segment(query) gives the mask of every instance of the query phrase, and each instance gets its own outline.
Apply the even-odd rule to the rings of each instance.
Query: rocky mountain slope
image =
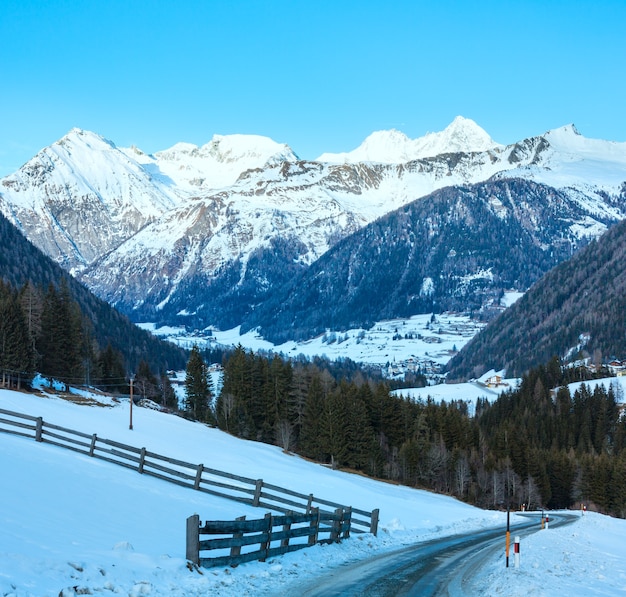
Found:
[[[496,144],[474,122],[458,118],[446,131],[409,142],[390,131],[380,151],[373,152],[374,141],[367,139],[359,153],[378,160],[341,163],[301,161],[287,146],[255,136],[216,137],[202,148],[183,144],[150,156],[135,148],[121,149],[92,133],[76,130],[39,154],[16,173],[0,181],[0,210],[32,241],[86,283],[96,293],[136,319],[227,327],[237,325],[339,242],[384,215],[445,187],[518,177],[549,185],[581,208],[569,219],[566,243],[600,235],[606,227],[624,216],[623,186],[626,176],[626,144],[584,139],[571,125],[506,147]],[[512,211],[524,212],[527,227],[545,228],[541,207],[525,211],[525,196],[489,197],[495,214],[499,203],[510,202]],[[434,156],[413,158],[410,151],[444,151]]]
[[[622,221],[602,236],[545,275],[519,300],[494,320],[465,346],[449,363],[449,380],[477,377],[489,369],[506,369],[508,375],[520,375],[532,367],[547,363],[553,356],[569,360],[581,357],[601,358],[612,357],[622,358],[626,353],[626,221]]]

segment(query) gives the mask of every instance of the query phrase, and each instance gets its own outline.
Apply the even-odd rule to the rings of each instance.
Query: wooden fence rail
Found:
[[[349,537],[351,526],[351,516],[352,512],[350,508],[339,508],[332,512],[323,512],[316,506],[308,513],[289,513],[277,516],[267,513],[263,519],[247,520],[245,516],[233,521],[206,521],[202,527],[198,514],[191,516],[187,519],[186,556],[188,560],[201,567],[236,566],[242,563],[257,560],[264,561],[268,558],[281,555],[320,543],[333,543]],[[201,557],[201,551],[228,552],[217,556]],[[257,545],[259,547],[241,554],[242,548]],[[201,540],[200,535],[220,536],[216,538]]]
[[[88,434],[45,422],[42,418],[6,410],[0,408],[0,432],[33,438],[37,441],[48,443],[97,458],[173,483],[212,495],[285,514],[292,512],[311,513],[317,507],[323,516],[333,514],[336,509],[348,510],[345,505],[315,497],[311,494],[304,494],[256,479],[240,476],[197,464],[190,463],[111,440]],[[356,533],[370,532],[377,535],[379,510],[367,511],[351,508],[351,530]]]

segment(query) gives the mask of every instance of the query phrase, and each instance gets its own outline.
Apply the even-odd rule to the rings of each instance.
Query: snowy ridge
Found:
[[[173,181],[178,187],[188,193],[205,192],[233,185],[241,174],[247,170],[260,169],[286,161],[297,161],[298,157],[287,145],[277,143],[269,138],[256,135],[236,135],[214,135],[210,142],[200,147],[187,143],[178,143],[166,150],[160,151],[153,155],[148,155],[135,148],[121,149],[130,157],[138,161],[155,176]]]
[[[545,157],[537,164],[537,168],[529,170],[528,177],[557,188],[572,187],[591,192],[596,188],[609,192],[614,192],[626,182],[626,142],[622,143],[586,138],[577,131],[574,125],[569,125],[549,131],[543,137],[551,149],[545,152]]]
[[[412,140],[403,133],[394,129],[387,131],[378,131],[373,133],[357,148],[351,152],[335,154],[329,153],[322,154],[315,160],[320,162],[343,163],[374,162],[387,163],[404,163],[410,161],[449,153],[468,152],[479,152],[503,147],[497,143],[480,127],[471,120],[458,115],[447,128],[437,133],[428,133],[422,137]]]

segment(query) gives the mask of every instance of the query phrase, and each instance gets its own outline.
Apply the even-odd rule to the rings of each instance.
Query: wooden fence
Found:
[[[265,482],[261,479],[253,479],[221,471],[198,464],[189,463],[111,440],[73,430],[46,422],[42,418],[0,409],[0,431],[26,437],[65,448],[97,458],[173,483],[199,491],[252,506],[287,514],[293,512],[312,513],[314,508],[319,508],[323,515],[329,514],[338,509],[348,509],[344,505],[305,494]],[[356,533],[370,532],[377,535],[379,510],[367,511],[351,508],[351,530]]]
[[[268,558],[281,555],[320,543],[333,543],[349,537],[351,525],[351,509],[338,508],[332,513],[322,511],[314,507],[310,513],[298,514],[292,512],[277,516],[267,513],[263,519],[247,520],[245,516],[233,521],[206,521],[202,527],[198,514],[191,516],[187,519],[186,556],[188,560],[203,567],[236,566],[242,563],[257,560],[264,561]],[[200,551],[227,552],[222,555],[215,555],[211,557],[200,557]],[[242,548],[258,545],[258,548],[242,553]],[[220,536],[212,539],[201,540],[200,535]]]

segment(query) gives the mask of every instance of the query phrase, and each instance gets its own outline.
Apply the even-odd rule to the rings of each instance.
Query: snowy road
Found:
[[[304,597],[358,596],[380,597],[387,596],[442,596],[457,597],[477,594],[472,592],[472,579],[482,564],[498,550],[504,551],[505,529],[493,529],[476,533],[450,536],[423,543],[364,561],[349,567],[336,569],[333,573],[318,578],[316,582],[304,587],[301,593]],[[529,521],[511,526],[511,542],[516,534],[522,536],[540,530],[540,515],[529,514]],[[577,516],[567,514],[551,515],[550,527],[574,522]],[[510,566],[513,566],[513,546],[511,543]]]

